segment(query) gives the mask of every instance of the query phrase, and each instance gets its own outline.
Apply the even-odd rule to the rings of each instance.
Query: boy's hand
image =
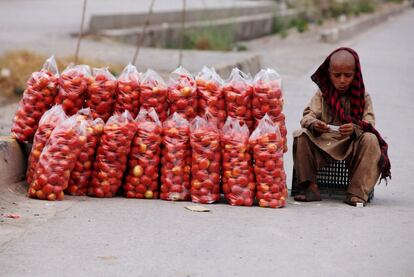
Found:
[[[353,123],[346,123],[348,124],[344,124],[339,127],[339,131],[342,136],[348,136],[352,135],[354,131],[354,127]]]
[[[325,133],[329,131],[329,127],[328,126],[325,122],[318,120],[314,122],[313,125],[314,130],[318,132],[319,133]]]

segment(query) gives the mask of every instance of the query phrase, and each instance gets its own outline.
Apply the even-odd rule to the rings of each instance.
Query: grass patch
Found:
[[[223,51],[229,51],[235,48],[234,37],[234,29],[230,27],[220,27],[222,28],[214,27],[207,27],[203,29],[195,31],[196,30],[189,30],[185,32],[184,39],[184,43],[183,48],[186,49],[208,50]]]
[[[20,95],[24,90],[26,82],[32,73],[41,69],[42,65],[48,57],[44,55],[26,50],[20,50],[18,51],[13,51],[7,52],[2,56],[0,58],[0,72],[9,72],[8,76],[2,76],[0,73],[0,95],[7,98],[12,98]],[[103,61],[81,58],[80,57],[78,64],[86,64],[92,67],[102,67],[109,66],[112,73],[116,76],[120,74],[124,66],[119,64],[111,64]],[[61,73],[74,59],[72,55],[68,57],[60,58],[56,58],[59,70]]]
[[[336,18],[341,15],[355,15],[357,16],[361,14],[371,13],[375,11],[375,5],[374,0],[355,0],[353,1],[334,1],[331,6],[330,4],[329,12],[330,16]]]
[[[240,52],[243,51],[247,51],[248,49],[246,45],[239,43],[237,43],[234,48],[235,50]]]
[[[283,38],[287,37],[289,29],[294,28],[299,32],[302,33],[308,30],[309,26],[309,22],[308,21],[305,17],[304,15],[299,15],[288,22],[285,20],[281,19],[276,16],[274,17],[272,25],[272,33],[274,34],[278,34]]]
[[[372,13],[375,11],[375,7],[373,2],[370,0],[360,0],[362,1],[357,1],[356,5],[354,7],[353,13],[356,15],[367,13]]]
[[[286,38],[288,35],[288,31],[289,27],[288,25],[284,20],[280,19],[276,16],[273,18],[272,27],[272,34],[279,34],[282,38]]]
[[[309,26],[308,27],[308,22],[305,18],[304,16],[299,16],[296,18],[291,20],[289,24],[290,27],[295,28],[296,28],[298,32],[302,33],[308,30]]]

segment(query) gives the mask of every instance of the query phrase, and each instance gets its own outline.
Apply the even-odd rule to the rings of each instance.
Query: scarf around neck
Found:
[[[381,155],[379,165],[381,172],[380,180],[384,179],[387,183],[387,178],[391,178],[391,167],[388,155],[388,145],[371,123],[362,120],[365,106],[365,88],[363,80],[359,58],[357,53],[353,49],[345,47],[341,47],[332,52],[319,67],[311,77],[312,81],[316,83],[321,91],[324,99],[331,110],[343,123],[352,123],[359,126],[363,131],[373,133],[378,139],[381,151]],[[349,115],[345,110],[340,101],[340,92],[336,90],[329,77],[329,68],[331,56],[342,49],[352,54],[355,60],[355,76],[347,93],[350,100],[351,107]]]

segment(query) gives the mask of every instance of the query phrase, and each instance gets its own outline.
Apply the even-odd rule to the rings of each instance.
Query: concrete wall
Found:
[[[268,3],[262,4],[258,3],[257,6],[251,7],[221,8],[190,10],[186,12],[186,22],[197,21],[205,21],[256,14],[267,13],[276,10],[276,6]],[[148,16],[147,14],[119,14],[97,15],[92,15],[89,24],[89,33],[96,33],[102,30],[109,29],[119,29],[135,27],[144,25],[145,22]],[[158,12],[151,15],[149,19],[151,25],[160,25],[164,23],[177,23],[182,21],[182,11],[169,11],[167,12]]]
[[[227,78],[230,74],[233,68],[238,68],[244,72],[249,73],[253,76],[255,75],[262,69],[261,60],[260,56],[253,56],[240,61],[234,64],[219,64],[215,67],[218,74],[223,78]]]
[[[215,20],[214,22],[206,21],[190,22],[186,24],[186,31],[198,32],[210,27],[215,28],[219,33],[221,29],[224,36],[226,32],[231,32],[235,41],[252,39],[270,34],[272,30],[272,25],[274,16],[272,13],[263,14]],[[149,26],[146,30],[144,41],[140,44],[144,46],[163,47],[178,46],[181,39],[181,32],[182,28],[180,23],[174,23],[170,24],[166,24],[153,26]],[[142,27],[136,28],[114,30],[106,30],[99,33],[102,36],[115,39],[122,42],[130,44],[136,44],[137,40],[137,34],[142,33]]]
[[[402,12],[410,7],[410,3],[404,3],[406,4],[398,5],[391,9],[384,11],[380,13],[376,13],[369,15],[363,16],[359,19],[350,23],[342,25],[342,26],[335,28],[324,30],[321,32],[320,37],[322,41],[330,43],[334,43],[342,40],[347,39],[372,27],[386,20],[391,16],[393,16]]]
[[[274,2],[272,3],[267,2],[263,3],[258,2],[257,6],[200,10],[191,10],[186,13],[186,31],[200,32],[209,26],[219,31],[222,30],[224,36],[231,30],[234,41],[247,40],[271,34],[273,22],[276,17],[282,20],[289,20],[296,16],[297,12],[286,8],[282,8]],[[142,33],[144,23],[147,17],[147,14],[114,14],[112,15],[93,15],[90,22],[89,33],[114,39],[125,43],[134,45],[137,43],[138,35]],[[158,12],[151,15],[150,24],[146,29],[143,41],[139,43],[143,46],[152,47],[176,47],[180,44],[182,25],[181,26],[182,15],[181,11],[172,11],[170,12]]]

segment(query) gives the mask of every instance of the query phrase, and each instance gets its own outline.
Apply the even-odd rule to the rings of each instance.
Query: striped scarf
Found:
[[[337,49],[331,53],[311,77],[311,78],[318,86],[321,91],[324,98],[333,113],[338,116],[341,121],[345,123],[353,123],[357,125],[365,132],[373,133],[378,139],[381,150],[381,155],[379,165],[381,172],[381,180],[384,179],[387,183],[387,178],[391,178],[391,167],[388,155],[388,145],[377,130],[369,123],[362,120],[365,106],[365,88],[363,80],[359,58],[357,53],[351,48],[342,47]],[[342,106],[340,99],[340,93],[336,90],[329,77],[329,69],[330,59],[332,55],[341,50],[345,50],[352,54],[355,59],[355,76],[348,91],[351,107],[350,114],[347,114]]]

